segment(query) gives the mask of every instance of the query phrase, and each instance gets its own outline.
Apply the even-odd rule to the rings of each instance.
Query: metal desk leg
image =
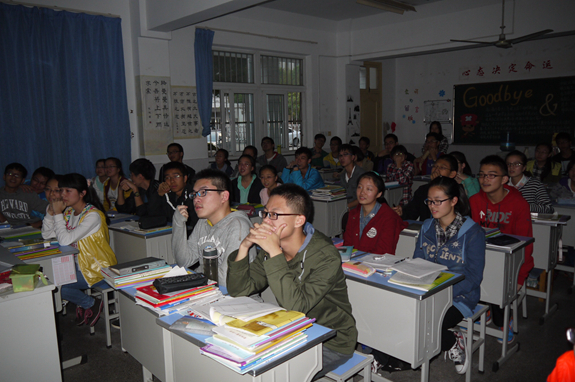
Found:
[[[153,382],[153,374],[143,366],[142,365],[143,375],[143,381],[146,382]]]
[[[428,382],[429,380],[429,365],[430,361],[428,360],[421,365],[421,382]]]
[[[509,332],[510,308],[508,304],[504,310],[504,322],[503,331],[493,329],[489,328],[488,334],[493,335],[497,333],[496,335],[502,335],[502,356],[494,363],[492,368],[493,372],[497,372],[500,366],[510,358],[513,354],[519,350],[519,343],[517,342],[507,350],[508,345],[507,340]]]
[[[548,273],[547,278],[546,300],[545,302],[546,306],[545,310],[545,314],[540,318],[539,323],[541,326],[546,321],[549,316],[555,312],[558,308],[558,306],[556,302],[551,308],[549,307],[550,303],[549,301],[551,293],[551,284],[553,277],[554,270],[550,270]]]

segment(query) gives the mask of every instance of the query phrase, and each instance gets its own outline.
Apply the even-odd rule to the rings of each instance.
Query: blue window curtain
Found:
[[[131,158],[130,136],[120,19],[0,3],[0,116],[0,165],[2,172],[8,163],[19,162],[25,166],[30,174],[38,167],[43,166],[51,168],[57,173],[77,172],[89,177],[95,176],[95,159],[115,156],[122,160],[126,170]]]
[[[195,32],[195,41],[194,45],[195,61],[195,69],[198,105],[200,115],[203,128],[202,135],[206,136],[210,134],[210,125],[212,106],[213,76],[213,66],[212,47],[214,31],[206,29],[197,28]]]

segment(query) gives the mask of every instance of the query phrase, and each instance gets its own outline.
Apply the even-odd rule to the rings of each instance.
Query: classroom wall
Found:
[[[384,96],[394,109],[388,107],[384,112],[384,121],[394,121],[397,125],[396,133],[400,142],[404,143],[413,154],[419,154],[428,129],[428,124],[424,122],[423,108],[425,100],[444,100],[453,98],[453,88],[455,84],[505,81],[567,76],[575,76],[575,35],[560,38],[521,43],[510,49],[500,49],[493,47],[386,60],[382,61],[385,66],[393,68],[390,72],[383,71],[384,83],[392,84],[392,87],[383,86]],[[477,164],[485,155],[499,151],[499,146],[451,145],[450,151],[457,150],[465,152],[472,167],[473,171],[477,171]],[[452,126],[444,126],[444,135],[451,136]],[[529,70],[526,68],[528,61],[535,66]],[[497,66],[501,68],[499,73],[492,73]],[[534,155],[534,147],[529,147],[530,155]],[[515,65],[516,72],[510,71],[510,65]],[[522,152],[525,146],[518,147]],[[469,70],[469,75],[464,74]]]

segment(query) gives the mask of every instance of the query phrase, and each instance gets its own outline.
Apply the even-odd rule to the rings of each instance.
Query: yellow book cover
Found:
[[[273,313],[262,316],[246,322],[238,319],[226,323],[226,326],[235,329],[244,331],[259,336],[263,335],[275,329],[286,325],[305,316],[303,313],[295,311],[278,311]]]
[[[272,346],[280,342],[285,341],[289,339],[298,335],[313,325],[314,324],[310,324],[303,327],[286,335],[276,339],[254,348],[247,347],[240,344],[234,341],[225,335],[221,334],[214,334],[212,338],[229,343],[237,347],[242,350],[249,352],[252,354],[258,354]]]

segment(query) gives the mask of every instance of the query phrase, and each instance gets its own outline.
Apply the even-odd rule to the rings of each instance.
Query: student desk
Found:
[[[397,206],[398,206],[401,199],[402,199],[403,193],[403,188],[404,186],[397,184],[395,184],[388,186],[386,182],[386,189],[384,195],[385,198],[387,202],[390,207]]]
[[[335,335],[335,331],[317,324],[306,330],[308,337],[306,341],[288,353],[276,359],[270,361],[247,373],[242,375],[207,357],[200,354],[199,348],[205,345],[204,341],[207,336],[193,335],[176,331],[169,330],[169,326],[182,316],[178,314],[157,318],[157,323],[162,329],[164,337],[164,349],[166,368],[167,374],[171,374],[172,378],[166,381],[187,381],[191,380],[206,381],[245,381],[262,382],[267,381],[271,382],[294,381],[300,382],[309,381],[322,368],[322,343]]]
[[[342,230],[342,220],[343,216],[347,211],[347,199],[340,199],[333,201],[325,201],[313,200],[314,212],[313,227],[318,230],[326,235],[326,236],[331,237],[341,234]]]
[[[110,220],[110,224],[113,224],[125,221],[132,220],[137,220],[139,217],[135,215],[123,213],[116,212],[112,211],[113,212],[107,212],[107,214],[106,214]]]
[[[557,303],[550,308],[550,298],[551,292],[552,272],[557,264],[557,256],[559,251],[563,249],[558,247],[562,237],[563,227],[567,226],[567,222],[571,217],[567,215],[560,215],[558,220],[551,220],[532,218],[533,228],[533,235],[535,239],[533,255],[535,268],[542,269],[547,273],[545,291],[529,289],[527,289],[527,295],[545,299],[545,313],[540,319],[540,324],[543,324],[548,317],[557,310]]]
[[[109,225],[110,239],[110,244],[116,256],[118,263],[122,263],[142,258],[143,256],[150,257],[155,257],[163,259],[169,264],[175,263],[175,259],[172,252],[172,230],[167,231],[144,233],[129,231],[121,228],[129,225],[133,227],[137,227],[138,223],[134,221],[123,221]]]
[[[524,247],[534,242],[534,238],[514,236],[522,241],[507,247],[502,247],[486,244],[485,266],[481,288],[481,301],[499,306],[504,309],[504,325],[503,330],[487,327],[487,334],[499,338],[507,338],[510,315],[510,306],[517,297],[517,281],[519,270],[524,261]],[[396,251],[396,256],[400,258],[413,256],[417,238],[415,233],[405,230],[401,232]],[[507,349],[508,344],[505,340],[502,345],[502,356],[493,364],[493,369],[497,370],[512,354],[518,350],[517,342],[511,349]]]
[[[167,327],[182,316],[175,314],[160,318],[156,313],[135,304],[136,287],[119,290],[119,297],[122,327],[121,334],[122,348],[142,364],[144,381],[152,381],[152,374],[164,382],[196,380],[201,381],[271,381],[275,382],[290,381],[309,381],[322,367],[322,342],[335,335],[335,331],[316,324],[307,331],[308,337],[306,342],[289,354],[265,364],[245,375],[238,374],[213,360],[199,354],[199,346],[203,346],[202,336],[193,336],[177,332],[171,332]]]
[[[562,245],[567,246],[575,247],[575,223],[570,225],[565,225],[563,229]],[[553,204],[555,211],[560,215],[571,215],[575,214],[575,204]],[[558,270],[569,272],[575,274],[575,267],[559,264],[557,264],[555,268]],[[571,294],[575,288],[575,278],[574,276],[573,285],[569,288],[568,293]]]
[[[0,292],[0,341],[0,358],[2,366],[2,381],[62,381],[62,376],[52,296],[55,286],[51,284],[45,285],[39,279],[34,291],[14,293],[12,290]]]
[[[452,278],[430,291],[423,291],[399,286],[388,282],[389,276],[378,273],[366,278],[345,271],[347,281],[348,293],[359,334],[358,342],[376,349],[400,359],[410,364],[412,368],[422,367],[421,382],[429,381],[429,361],[441,351],[441,328],[444,316],[452,304],[453,295],[452,290],[452,285],[463,279],[463,275],[456,274]],[[380,380],[377,375],[373,374],[372,380]],[[356,259],[361,261],[361,256]]]
[[[41,230],[35,228],[31,226],[21,226],[16,228],[4,228],[0,229],[0,238],[7,241],[17,241],[22,238],[23,239],[31,239],[41,237]]]

